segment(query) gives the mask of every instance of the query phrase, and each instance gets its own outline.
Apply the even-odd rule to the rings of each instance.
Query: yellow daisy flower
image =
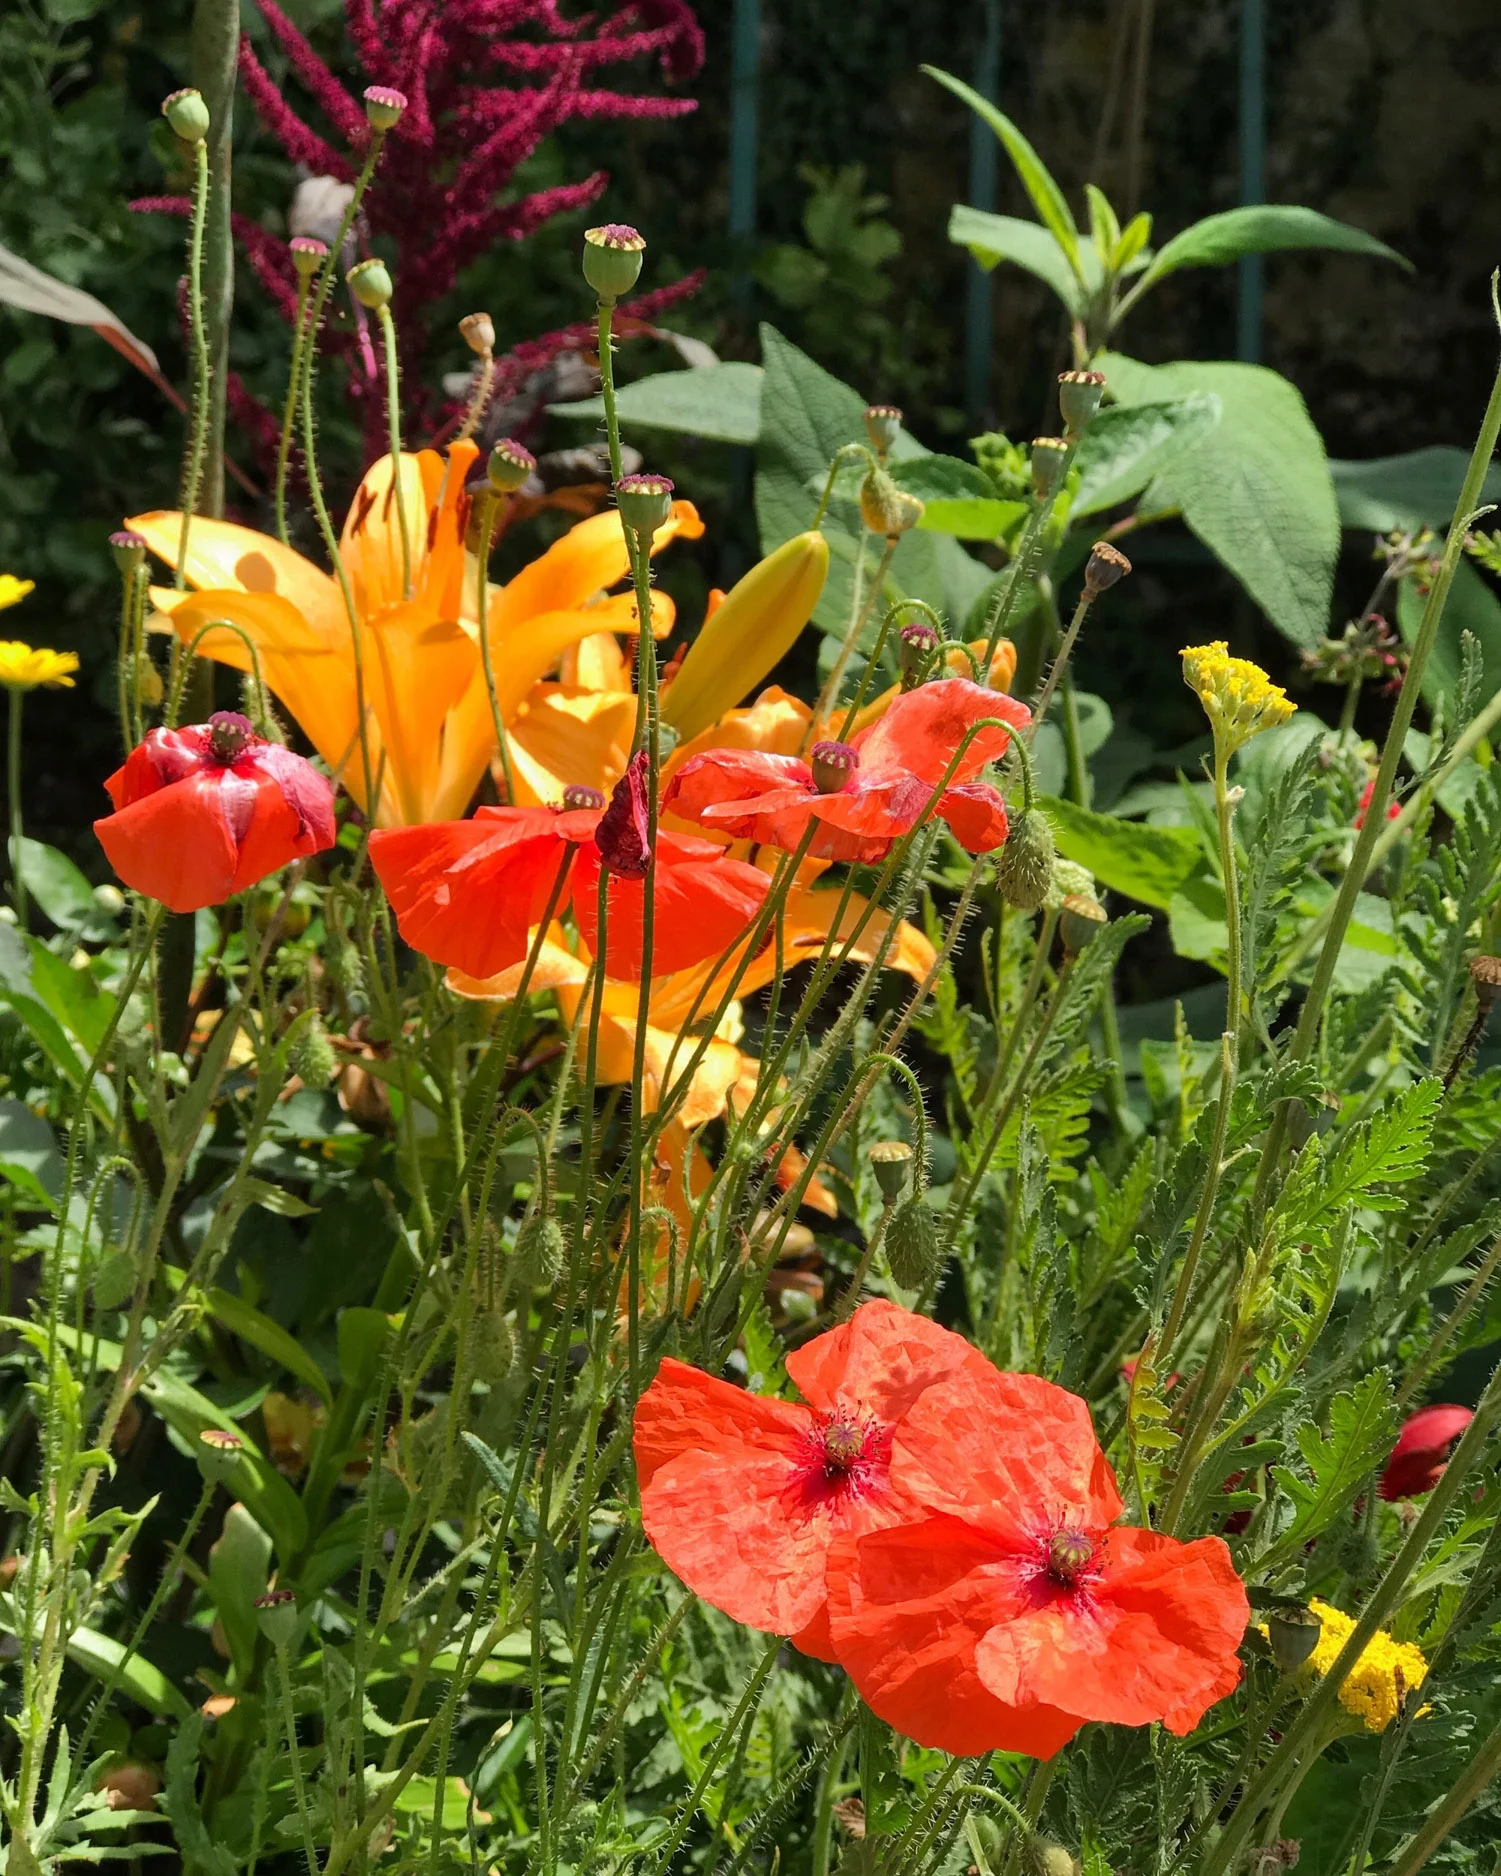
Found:
[[[0,574],[0,611],[20,603],[34,590],[34,582],[20,579],[12,574]]]
[[[1182,653],[1185,682],[1196,692],[1214,728],[1217,741],[1223,739],[1226,754],[1234,752],[1261,731],[1285,723],[1295,712],[1295,706],[1280,687],[1272,684],[1266,672],[1253,662],[1229,656],[1226,642],[1217,641],[1207,645],[1187,648]]]
[[[1339,1703],[1372,1733],[1381,1733],[1399,1716],[1406,1695],[1422,1684],[1429,1668],[1425,1658],[1414,1644],[1398,1642],[1385,1631],[1377,1631],[1339,1688]],[[1320,1638],[1308,1660],[1310,1668],[1322,1676],[1329,1672],[1356,1625],[1350,1616],[1316,1597],[1307,1605],[1321,1622]]]
[[[40,686],[57,687],[73,687],[73,674],[79,667],[78,654],[43,648],[34,648],[20,641],[0,641],[0,685],[13,691],[28,691]]]

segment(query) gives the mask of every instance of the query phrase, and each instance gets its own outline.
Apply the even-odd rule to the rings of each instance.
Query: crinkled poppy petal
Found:
[[[876,774],[857,773],[850,786],[838,792],[816,796],[811,804],[814,815],[826,825],[889,844],[916,826],[933,795],[931,787],[900,773]]]
[[[969,1757],[1000,1749],[1051,1759],[1082,1724],[1073,1714],[1041,1703],[1010,1707],[996,1698],[980,1679],[976,1663],[977,1644],[994,1625],[997,1573],[1009,1567],[1005,1555],[971,1526],[940,1516],[838,1541],[832,1548],[826,1566],[830,1634],[836,1656],[873,1712],[918,1744]]]
[[[177,730],[159,728],[148,732],[142,743],[132,750],[123,765],[108,778],[104,785],[115,807],[122,808],[151,795],[179,780],[204,770],[209,762],[209,736],[204,726],[190,726]]]
[[[510,810],[511,818],[438,823],[372,832],[370,857],[394,910],[402,937],[416,950],[473,978],[489,977],[525,958],[529,932],[540,920],[569,848],[557,836],[557,817],[547,810]]]
[[[270,778],[296,815],[301,837],[309,842],[304,851],[314,853],[332,845],[335,838],[334,794],[331,782],[307,761],[279,744],[266,743],[257,747],[247,759],[258,772]]]
[[[246,776],[223,770],[220,783],[220,796],[238,853],[230,891],[243,891],[294,859],[315,850],[296,812],[274,780],[262,775]],[[237,786],[245,791],[237,813],[231,804]]]
[[[664,1463],[687,1454],[711,1452],[730,1444],[790,1455],[812,1424],[808,1409],[772,1396],[756,1395],[670,1357],[663,1360],[653,1380],[636,1405],[633,1427],[633,1449],[638,1478],[643,1491]]]
[[[189,912],[224,902],[232,893],[239,853],[218,799],[218,777],[207,771],[176,782],[126,806],[94,823],[94,830],[119,879],[176,912]]]
[[[1453,1445],[1474,1418],[1471,1408],[1448,1404],[1434,1404],[1411,1415],[1405,1422],[1381,1476],[1378,1489],[1382,1500],[1394,1501],[1423,1494],[1432,1489],[1441,1475]]]
[[[1109,1463],[1098,1446],[1087,1405],[1079,1397],[1035,1375],[1003,1373],[982,1362],[967,1364],[918,1399],[897,1432],[893,1468],[902,1487],[934,1510],[959,1516],[1008,1542],[1028,1538],[1039,1515],[1101,1531],[1116,1520],[1123,1508]]]
[[[754,831],[758,814],[796,805],[815,794],[809,765],[794,756],[778,755],[755,749],[712,749],[685,762],[671,777],[662,795],[661,812],[692,822],[698,822],[738,838],[758,838]],[[722,810],[710,819],[708,809]]]
[[[970,782],[946,789],[939,803],[938,811],[962,847],[972,854],[988,853],[1002,845],[1008,836],[1009,826],[1003,799],[997,790],[984,782]]]
[[[1153,1532],[1121,1528],[1110,1533],[1099,1556],[1099,1579],[1076,1590],[1063,1590],[1033,1566],[1018,1564],[1002,1575],[994,1625],[979,1644],[975,1661],[984,1684],[1004,1702],[1042,1701],[1090,1720],[1139,1725],[1174,1716],[1180,1730],[1189,1730],[1220,1694],[1249,1618],[1249,1603],[1223,1540],[1211,1536],[1186,1544]]]
[[[984,1361],[967,1341],[924,1317],[880,1298],[863,1304],[849,1320],[787,1354],[787,1372],[812,1407],[822,1412],[853,1411],[895,1425],[925,1390],[967,1363]]]
[[[660,845],[654,875],[654,921],[651,972],[658,977],[696,965],[727,950],[755,918],[769,889],[769,876],[748,864],[723,857],[712,847],[713,859],[679,859],[672,846]],[[606,976],[621,981],[639,981],[644,965],[645,881],[611,876],[607,890],[607,928],[603,953]],[[574,876],[574,911],[585,943],[596,957],[601,955],[598,925],[598,881],[602,863],[596,847],[581,848]]]
[[[1031,712],[1014,698],[956,676],[922,685],[895,700],[878,722],[857,741],[862,768],[874,773],[889,770],[905,771],[934,786],[944,779],[950,762],[973,726],[992,717],[1021,730],[1031,721]],[[972,780],[986,764],[1000,759],[1010,741],[1009,730],[998,726],[979,730],[967,744],[950,780],[955,784]]]

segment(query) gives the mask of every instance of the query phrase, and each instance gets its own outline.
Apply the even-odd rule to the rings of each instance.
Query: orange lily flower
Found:
[[[399,458],[409,537],[403,554],[391,456],[378,460],[365,475],[343,526],[341,553],[362,650],[370,772],[380,780],[374,820],[383,827],[462,817],[497,746],[484,672],[477,609],[477,563],[463,543],[471,503],[463,487],[478,450],[462,441],[444,458],[430,449]],[[274,538],[232,523],[197,517],[190,528],[186,573],[190,593],[153,588],[153,599],[185,643],[221,621],[239,630],[208,630],[198,642],[199,653],[247,672],[253,667],[246,637],[255,647],[262,676],[362,808],[366,808],[353,631],[338,580]],[[584,520],[488,598],[488,636],[502,725],[517,718],[535,686],[571,647],[601,632],[632,632],[637,622],[633,596],[604,597],[630,571],[624,533],[612,510]],[[160,510],[129,521],[159,557],[175,566],[181,516]],[[654,552],[675,538],[700,536],[704,527],[691,503],[678,502],[654,540]],[[657,594],[652,605],[652,632],[664,636],[674,624],[671,602]]]

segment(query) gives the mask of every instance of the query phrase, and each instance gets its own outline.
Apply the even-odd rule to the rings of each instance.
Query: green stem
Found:
[[[1234,1037],[1228,1030],[1222,1037],[1220,1094],[1200,1201],[1191,1237],[1159,1344],[1160,1356],[1159,1367],[1164,1374],[1171,1372],[1171,1358],[1200,1260],[1223,1171],[1223,1160],[1235,1083],[1236,1059]]]
[[[378,307],[378,318],[382,334],[385,370],[389,448],[393,469],[396,508],[401,544],[404,600],[409,601],[413,598],[412,555],[404,483],[399,393],[399,369],[394,321],[389,304]]]
[[[275,473],[274,500],[277,535],[284,545],[290,543],[286,511],[286,494],[291,443],[295,425],[299,390],[303,368],[303,349],[308,340],[307,322],[309,281],[299,274],[288,381],[279,436]]]
[[[1228,783],[1228,751],[1222,738],[1216,735],[1213,779],[1227,928],[1227,1004],[1225,1028],[1234,1041],[1237,1061],[1244,1001],[1241,918],[1237,859],[1233,827],[1234,805]]]
[[[197,511],[214,518],[223,514],[229,340],[234,292],[234,246],[231,217],[233,124],[241,33],[239,0],[196,0],[192,25],[192,79],[207,105],[211,123],[202,146],[207,152],[210,190],[203,237],[202,307],[209,371],[206,426]]]
[[[301,1826],[309,1876],[319,1876],[316,1842],[314,1838],[298,1744],[295,1707],[286,1647],[278,1642],[275,1648],[276,1669],[294,1787],[297,1813]]]
[[[871,612],[884,586],[898,543],[898,537],[892,536],[886,539],[883,552],[869,590],[855,613],[829,674],[821,690],[809,727],[809,734],[827,717],[837,703],[838,691],[845,671],[868,621]],[[863,534],[861,540],[861,564],[863,568]]]
[[[187,583],[187,558],[191,524],[202,493],[204,459],[210,418],[210,357],[205,325],[203,291],[204,235],[209,193],[209,157],[207,141],[201,138],[195,146],[195,180],[190,227],[188,277],[188,319],[194,370],[188,453],[185,459],[181,495],[181,522],[174,580],[175,590],[184,591]]]
[[[1501,1724],[1489,1735],[1467,1767],[1437,1807],[1428,1816],[1419,1832],[1411,1839],[1393,1868],[1392,1876],[1417,1876],[1446,1838],[1501,1770]]]
[[[1060,646],[1034,708],[1033,721],[1026,733],[1029,740],[1034,739],[1038,728],[1045,719],[1053,696],[1066,670],[1083,623],[1092,603],[1092,596],[1087,585],[1080,597]]]
[[[477,601],[478,627],[483,669],[508,804],[517,803],[517,792],[512,771],[493,664],[493,655],[488,622],[488,577],[492,535],[496,511],[494,495],[482,493],[478,500],[479,539],[477,557]]]
[[[13,902],[19,926],[24,932],[28,923],[28,903],[22,868],[23,815],[21,789],[22,718],[24,690],[19,686],[11,686],[9,692],[9,713],[7,759],[7,778]]]

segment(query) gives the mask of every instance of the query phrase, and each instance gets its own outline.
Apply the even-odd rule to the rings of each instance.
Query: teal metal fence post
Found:
[[[735,248],[735,296],[744,308],[749,305],[751,286],[749,266],[750,248],[756,227],[759,112],[760,0],[734,0],[732,21],[728,228]]]
[[[971,257],[967,263],[965,338],[965,408],[970,429],[977,430],[984,426],[990,401],[992,330],[993,278]],[[998,145],[995,135],[976,115],[970,119],[968,202],[971,206],[991,213],[997,207]],[[973,67],[974,90],[991,102],[998,102],[1001,48],[1000,0],[984,0],[982,35]]]
[[[1266,200],[1265,0],[1241,0],[1239,76],[1239,198],[1241,205],[1258,205]],[[1264,260],[1261,254],[1243,255],[1238,264],[1237,325],[1237,358],[1254,364],[1261,360]]]

